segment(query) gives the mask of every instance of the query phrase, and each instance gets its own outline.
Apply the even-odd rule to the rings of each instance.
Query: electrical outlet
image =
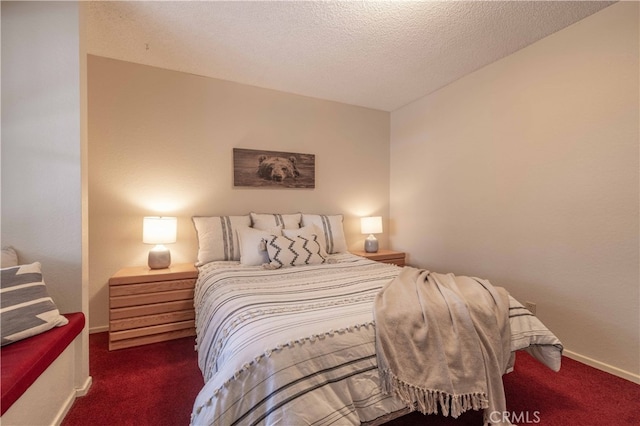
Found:
[[[536,315],[536,304],[532,302],[528,302],[528,301],[524,303],[525,307],[525,308],[529,310],[533,315]]]

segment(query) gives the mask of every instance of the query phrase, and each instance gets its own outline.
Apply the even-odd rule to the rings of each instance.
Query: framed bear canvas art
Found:
[[[315,188],[315,155],[297,153],[233,148],[234,186],[239,187],[293,188]]]

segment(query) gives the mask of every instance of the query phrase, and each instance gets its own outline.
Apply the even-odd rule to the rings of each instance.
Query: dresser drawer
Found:
[[[137,284],[115,285],[110,286],[110,296],[123,296],[139,294],[145,294],[161,292],[174,290],[193,289],[195,285],[195,279],[189,279],[185,280],[162,281],[158,282]]]
[[[158,292],[143,294],[137,294],[125,296],[120,296],[110,297],[110,308],[117,308],[135,306],[159,303],[180,300],[193,300],[194,293],[194,289],[185,289],[183,290],[178,290],[162,292]]]
[[[137,315],[126,318],[118,319],[111,319],[110,324],[110,330],[115,331],[119,331],[169,323],[187,321],[195,319],[195,313],[192,308],[191,310],[174,311],[149,315]]]
[[[140,316],[145,316],[157,314],[187,310],[194,310],[193,299],[186,299],[184,300],[175,301],[153,304],[116,308],[110,309],[110,319],[114,320]]]

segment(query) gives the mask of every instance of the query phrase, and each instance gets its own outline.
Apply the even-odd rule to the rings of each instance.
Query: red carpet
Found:
[[[188,425],[193,402],[203,383],[203,379],[198,368],[196,354],[194,350],[195,338],[186,338],[165,342],[113,351],[108,351],[108,333],[103,333],[90,334],[90,374],[94,382],[87,395],[77,399],[61,425],[66,426],[79,425],[139,426],[148,425],[161,426]]]
[[[90,335],[90,373],[93,377],[93,384],[87,396],[77,399],[62,425],[67,426],[103,425],[170,426],[188,425],[193,402],[203,383],[198,367],[193,338],[189,338],[109,352],[106,332]],[[555,373],[521,352],[516,363],[516,370],[504,377],[505,389],[510,420],[521,425],[532,424],[550,426],[640,425],[640,386],[566,358],[559,373]],[[469,411],[456,420],[439,416],[425,416],[416,412],[391,422],[386,426],[408,426],[419,425],[442,426],[482,426],[482,413]]]

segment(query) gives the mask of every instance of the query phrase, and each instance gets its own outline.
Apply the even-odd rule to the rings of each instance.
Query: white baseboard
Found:
[[[108,325],[105,326],[93,327],[89,329],[89,334],[104,332],[107,332],[109,329]]]
[[[88,392],[92,384],[92,376],[88,376],[84,383],[81,387],[75,389],[76,393],[76,397],[80,397],[85,396]]]
[[[579,354],[565,349],[562,354],[572,359],[616,376],[633,382],[640,385],[640,375],[626,371],[610,365]]]
[[[65,400],[60,409],[56,415],[53,424],[59,426],[62,422],[74,403],[76,398],[76,392],[71,392]]]
[[[81,388],[76,388],[74,392],[71,392],[62,405],[55,417],[54,424],[56,425],[60,425],[66,416],[73,405],[77,397],[85,396],[92,384],[92,377],[90,375],[87,379]]]

